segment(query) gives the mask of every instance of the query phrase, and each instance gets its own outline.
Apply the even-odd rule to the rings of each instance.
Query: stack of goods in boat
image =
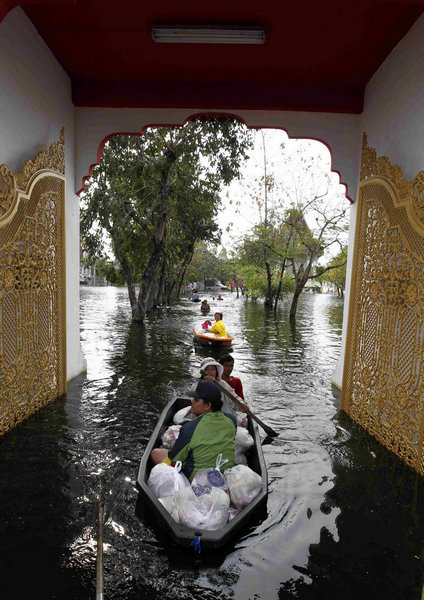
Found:
[[[258,428],[250,416],[241,412],[238,419],[235,442],[235,466],[225,469],[221,455],[216,456],[215,467],[197,470],[190,482],[181,470],[181,464],[177,462],[174,466],[164,463],[153,465],[150,456],[154,448],[172,448],[177,439],[182,425],[187,419],[196,418],[191,412],[191,401],[187,398],[175,398],[164,409],[141,460],[137,483],[142,499],[155,514],[155,522],[165,528],[173,541],[185,546],[192,546],[199,551],[201,542],[201,548],[219,548],[232,539],[237,531],[254,518],[264,518],[267,497],[267,473]]]
[[[159,501],[167,510],[175,522],[192,528],[214,530],[224,527],[231,520],[261,492],[262,480],[260,476],[247,466],[246,452],[254,445],[254,440],[246,428],[248,418],[242,413],[238,413],[235,441],[235,466],[222,471],[222,467],[229,461],[222,459],[222,454],[217,455],[215,468],[200,469],[196,472],[191,483],[181,470],[180,460],[173,466],[163,463],[152,468],[147,484]],[[161,436],[162,447],[169,449],[173,447],[183,423],[196,417],[186,406],[174,415],[173,422]]]

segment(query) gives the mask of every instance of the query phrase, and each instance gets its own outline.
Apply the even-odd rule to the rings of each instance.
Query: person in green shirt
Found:
[[[221,411],[222,406],[221,391],[214,383],[202,380],[198,384],[195,391],[187,393],[192,399],[192,405],[191,412],[198,417],[183,424],[178,437],[172,449],[156,448],[151,453],[152,463],[157,464],[164,462],[171,464],[181,460],[183,466],[182,470],[191,482],[198,469],[215,468],[217,456],[221,453],[222,459],[228,461],[220,468],[224,470],[234,466],[235,448],[235,438],[237,427],[235,418]]]

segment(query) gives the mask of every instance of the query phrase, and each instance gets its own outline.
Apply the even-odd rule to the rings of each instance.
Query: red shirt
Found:
[[[226,382],[234,389],[236,393],[240,398],[244,400],[244,395],[243,390],[242,383],[240,379],[236,377],[231,377],[229,381]]]

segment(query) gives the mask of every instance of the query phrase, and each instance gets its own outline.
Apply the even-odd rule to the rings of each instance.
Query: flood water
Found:
[[[96,561],[96,511],[100,488],[105,500],[104,552],[104,596],[106,600],[166,599],[305,600],[359,599],[420,600],[423,582],[424,540],[424,481],[339,412],[331,388],[331,377],[339,355],[343,301],[329,294],[302,297],[295,325],[288,322],[288,305],[283,305],[275,315],[258,304],[226,293],[222,302],[209,300],[213,311],[220,307],[228,330],[237,339],[232,353],[235,360],[234,374],[242,378],[246,397],[253,412],[279,433],[277,438],[262,440],[270,480],[267,513],[224,549],[198,554],[170,543],[139,503],[136,480],[140,458],[163,407],[175,394],[180,395],[194,387],[202,354],[194,349],[190,327],[201,322],[199,305],[183,299],[178,306],[158,309],[143,326],[130,324],[126,289],[81,288],[81,341],[88,372],[70,383],[67,398],[61,398],[0,439],[0,528],[1,538],[0,565],[2,597],[80,600],[95,599]]]

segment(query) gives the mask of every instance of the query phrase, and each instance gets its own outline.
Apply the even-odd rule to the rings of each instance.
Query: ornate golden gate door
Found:
[[[49,152],[40,152],[35,159],[26,162],[21,173],[14,175],[5,164],[0,167],[0,175],[4,185],[0,189],[0,434],[4,433],[36,411],[66,391],[65,332],[64,208],[65,190],[64,165],[64,136],[62,131],[60,141],[51,145]]]
[[[389,449],[395,453],[409,465],[424,475],[424,269],[424,172],[420,172],[413,182],[405,181],[400,167],[392,166],[386,157],[377,158],[375,151],[367,146],[364,134],[361,171],[361,183],[358,203],[348,328],[341,408]]]

